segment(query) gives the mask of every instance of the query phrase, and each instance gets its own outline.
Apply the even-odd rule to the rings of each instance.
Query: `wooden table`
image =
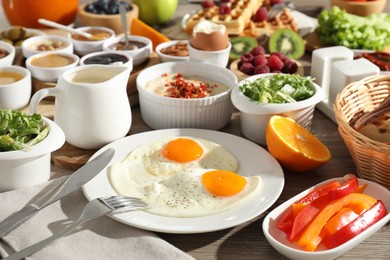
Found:
[[[286,259],[280,254],[274,250],[264,237],[261,227],[264,215],[230,229],[214,232],[199,234],[158,234],[165,240],[198,259]],[[285,170],[285,187],[277,202],[269,209],[271,210],[293,196],[318,183],[331,178],[340,177],[348,173],[356,173],[355,166],[344,143],[337,130],[337,125],[318,110],[315,111],[311,132],[316,136],[329,148],[332,154],[332,161],[316,170],[304,173],[296,173]],[[390,224],[388,223],[381,230],[352,250],[338,259],[390,259]],[[141,119],[139,105],[132,106],[133,123],[129,134],[134,134],[151,130]],[[230,122],[222,131],[241,136],[239,112],[235,111]],[[52,165],[52,178],[70,174],[71,172]],[[176,15],[180,18],[181,14],[194,8],[182,0]],[[306,74],[310,73],[310,52],[302,60]],[[328,7],[328,1],[321,0],[315,3],[321,7]],[[305,2],[301,0],[294,1],[297,6],[306,7]],[[390,11],[390,5],[388,1],[385,11]]]

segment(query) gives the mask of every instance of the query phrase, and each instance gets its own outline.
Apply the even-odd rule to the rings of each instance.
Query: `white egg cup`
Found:
[[[222,50],[216,51],[207,51],[199,50],[195,48],[190,44],[188,45],[189,53],[189,60],[192,61],[205,63],[212,64],[216,65],[220,67],[226,67],[228,63],[229,59],[229,54],[232,46],[230,42],[229,41],[228,46],[228,47]]]

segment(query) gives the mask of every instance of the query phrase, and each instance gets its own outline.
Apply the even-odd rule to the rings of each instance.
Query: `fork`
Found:
[[[283,9],[287,7],[288,8],[292,10],[296,8],[295,7],[293,3],[289,2],[284,2],[282,3],[273,5],[269,11],[268,12],[268,19],[271,20],[275,18],[281,13]]]
[[[73,222],[68,226],[54,234],[50,237],[43,240],[11,255],[2,260],[15,260],[22,259],[40,250],[51,243],[60,238],[66,235],[86,221],[100,217],[110,213],[127,212],[136,210],[149,208],[146,203],[137,198],[121,196],[112,196],[110,197],[98,198],[90,201],[84,208],[79,218]]]

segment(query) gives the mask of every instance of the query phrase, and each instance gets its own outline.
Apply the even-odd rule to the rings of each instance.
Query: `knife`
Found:
[[[4,237],[7,234],[30,218],[41,209],[66,196],[81,187],[89,181],[105,168],[114,156],[115,151],[113,148],[109,148],[92,160],[80,168],[67,178],[49,191],[36,199],[29,204],[25,206],[20,210],[14,213],[5,219],[0,224],[0,238]]]

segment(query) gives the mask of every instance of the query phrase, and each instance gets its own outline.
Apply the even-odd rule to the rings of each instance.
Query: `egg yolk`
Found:
[[[244,177],[233,172],[225,170],[217,170],[204,173],[201,178],[202,183],[207,190],[212,194],[216,196],[231,196],[236,194],[243,190],[247,182]]]
[[[168,142],[162,151],[162,155],[166,158],[177,162],[189,162],[197,159],[202,156],[203,152],[203,148],[196,142],[192,140],[183,138],[178,138],[178,139]]]

